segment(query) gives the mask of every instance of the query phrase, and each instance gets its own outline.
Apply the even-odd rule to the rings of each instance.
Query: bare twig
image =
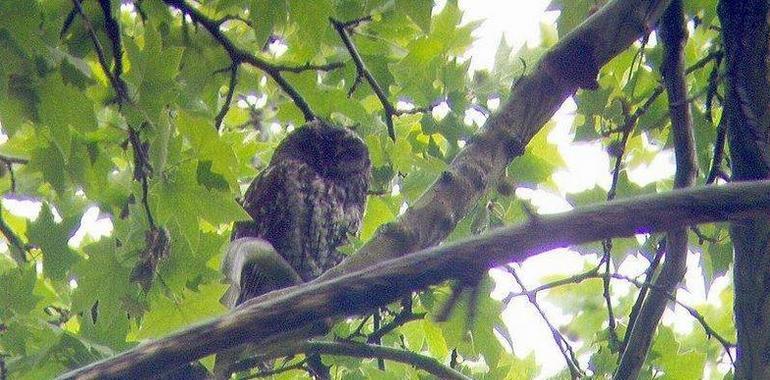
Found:
[[[230,107],[237,83],[237,79],[238,65],[233,65],[229,68],[230,76],[228,88],[223,105],[219,112],[215,118],[214,124],[216,131],[220,129],[224,118],[228,111],[229,111]]]
[[[388,129],[388,133],[391,139],[395,142],[395,132],[392,119],[395,113],[395,107],[391,104],[382,88],[367,68],[347,31],[348,23],[342,22],[330,17],[330,21],[338,33],[355,64],[357,71],[357,78],[364,77],[369,84],[375,94],[382,104],[386,114],[386,124]]]
[[[179,10],[184,14],[190,17],[192,21],[204,27],[213,38],[223,47],[230,57],[233,67],[244,63],[255,67],[263,71],[275,82],[300,110],[307,122],[316,118],[310,106],[292,85],[283,77],[282,72],[289,72],[296,73],[309,70],[331,70],[341,67],[341,64],[319,65],[308,65],[297,67],[292,67],[272,64],[247,51],[240,48],[220,30],[221,20],[213,20],[183,0],[162,0],[167,4]]]
[[[714,236],[709,236],[705,234],[696,226],[691,226],[690,229],[698,238],[701,245],[704,242],[708,242],[714,244],[718,244],[723,242],[724,238],[718,235]]]
[[[427,107],[419,107],[409,110],[397,110],[388,99],[385,92],[368,69],[351,38],[349,30],[362,22],[371,20],[371,16],[366,16],[360,18],[345,22],[330,18],[330,21],[339,35],[351,57],[356,67],[357,74],[355,80],[348,93],[349,97],[353,93],[363,78],[367,81],[382,105],[385,112],[385,120],[388,130],[389,137],[395,142],[395,132],[393,124],[393,117],[408,114],[412,114],[432,111],[433,106]]]
[[[397,328],[411,321],[423,319],[426,314],[424,313],[414,313],[410,310],[404,309],[392,320],[376,329],[367,337],[367,343],[374,343]]]
[[[505,269],[511,274],[530,302],[539,314],[550,330],[555,343],[559,349],[565,361],[573,379],[579,378],[585,375],[584,371],[581,368],[571,345],[559,331],[550,321],[545,313],[537,301],[536,297],[536,293],[528,292],[522,281],[518,275],[515,269],[509,266],[505,266]]]
[[[29,160],[27,159],[0,154],[0,161],[1,161],[8,164],[25,164],[29,163]]]
[[[27,164],[29,161],[26,159],[8,156],[0,154],[0,165],[3,165],[7,171],[10,178],[10,188],[12,193],[16,193],[16,181],[15,172],[13,168],[13,164]]]
[[[104,25],[106,33],[112,45],[113,59],[113,76],[115,80],[116,90],[118,92],[118,96],[124,101],[129,100],[128,92],[125,83],[122,79],[123,70],[122,47],[120,28],[117,22],[112,15],[111,4],[110,0],[98,0],[104,17]]]
[[[80,0],[71,0],[83,20],[83,23],[94,46],[98,61],[102,69],[116,92],[120,103],[128,100],[124,91],[125,87],[119,78],[115,77],[112,72],[103,48],[94,29],[89,17],[86,14],[81,5]],[[112,17],[108,13],[105,17]]]
[[[726,138],[727,126],[727,122],[725,117],[722,117],[717,127],[717,132],[714,144],[711,165],[706,181],[707,184],[714,183],[719,176],[721,169],[722,162],[724,159],[724,150]]]
[[[509,294],[506,298],[506,302],[510,302],[510,299],[514,297],[534,295],[542,291],[551,289],[567,285],[579,284],[590,279],[613,280],[621,280],[630,283],[641,290],[642,289],[656,288],[655,284],[647,280],[643,281],[616,273],[607,274],[598,272],[599,266],[591,270],[575,275],[543,284],[526,292],[514,293]],[[671,294],[667,292],[668,299],[685,309],[701,326],[708,337],[714,337],[720,344],[734,366],[734,359],[730,350],[736,345],[722,336],[715,329],[709,325],[704,316],[693,307],[686,304],[678,300]]]
[[[139,181],[142,188],[142,195],[141,202],[145,210],[149,226],[152,230],[157,229],[151,211],[148,198],[149,184],[149,178],[152,174],[152,168],[149,161],[146,143],[141,142],[137,129],[129,127],[128,131],[130,144],[133,150],[134,164],[134,180]]]

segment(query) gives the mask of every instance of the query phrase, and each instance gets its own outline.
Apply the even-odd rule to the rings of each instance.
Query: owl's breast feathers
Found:
[[[249,236],[263,238],[272,244],[305,281],[311,280],[340,262],[343,257],[336,248],[346,243],[349,234],[356,234],[360,226],[368,187],[368,178],[347,178],[343,181],[324,178],[309,165],[301,161],[289,159],[273,163],[255,180],[247,191],[243,205],[254,221],[236,223],[233,239]]]

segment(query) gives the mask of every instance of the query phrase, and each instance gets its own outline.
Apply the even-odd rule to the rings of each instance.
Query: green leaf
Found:
[[[321,44],[324,39],[332,35],[332,29],[328,27],[329,23],[329,17],[333,16],[333,6],[331,0],[318,0],[314,1],[293,1],[289,2],[290,14],[290,19],[297,24],[299,34],[292,41],[295,45],[289,46],[298,57],[303,60],[309,60],[316,55]]]
[[[172,221],[176,222],[188,238],[197,238],[199,218],[215,225],[241,220],[248,220],[249,216],[235,200],[231,193],[207,188],[198,182],[198,164],[194,162],[186,162],[177,170],[169,174],[153,187],[151,194],[153,208],[157,210],[157,218],[160,224],[168,224]]]
[[[586,19],[590,10],[597,6],[596,2],[592,0],[571,0],[567,1],[561,0],[554,0],[549,7],[550,10],[559,10],[560,12],[557,22],[558,27],[559,37],[563,37]]]
[[[60,223],[54,222],[54,217],[50,206],[45,202],[36,221],[28,224],[28,235],[30,243],[40,248],[43,254],[43,269],[45,274],[55,280],[64,280],[67,273],[72,265],[77,261],[78,257],[68,246],[68,242],[73,233],[75,227],[79,221],[79,217],[72,217],[64,220]]]
[[[249,3],[250,15],[255,24],[255,34],[257,43],[264,44],[273,32],[276,26],[280,26],[284,24],[286,20],[288,8],[288,2],[281,0],[253,0]]]
[[[26,314],[31,312],[39,298],[32,293],[36,282],[36,274],[33,266],[28,265],[23,267],[10,269],[0,274],[0,318],[4,319],[8,319],[14,314]]]
[[[200,160],[209,162],[207,170],[211,173],[215,173],[220,174],[227,183],[234,183],[238,172],[238,166],[235,155],[232,150],[218,135],[211,120],[191,115],[183,112],[179,114],[176,124],[180,132],[189,142],[192,147],[196,157]]]
[[[367,202],[367,206],[362,225],[362,228],[360,234],[360,239],[366,241],[370,239],[379,225],[381,225],[393,220],[396,216],[381,198],[377,197],[370,197]]]
[[[426,34],[430,33],[431,21],[431,14],[433,6],[433,2],[430,0],[396,0],[395,4],[396,12],[402,14],[410,19]]]
[[[160,337],[190,324],[223,314],[227,309],[219,303],[219,299],[226,289],[226,285],[214,283],[199,286],[198,291],[186,290],[181,296],[181,300],[172,300],[157,292],[151,293],[149,310],[146,314],[141,326],[131,338],[142,339]]]
[[[129,86],[129,91],[133,100],[138,104],[141,111],[129,113],[128,124],[137,128],[143,121],[149,121],[154,124],[159,123],[160,114],[168,104],[172,103],[178,97],[178,85],[176,80],[184,48],[165,46],[158,32],[148,23],[145,28],[143,48],[136,44],[133,39],[123,39],[131,68],[123,77]]]
[[[61,77],[56,75],[51,75],[41,85],[39,112],[41,121],[49,130],[54,142],[66,159],[70,155],[71,131],[84,132],[96,130],[96,121],[92,103],[82,92],[71,86],[64,84]]]
[[[661,366],[667,377],[674,379],[688,379],[701,378],[703,373],[705,358],[705,354],[701,352],[689,351],[691,352],[681,352],[677,341],[673,332],[670,328],[663,326],[659,326],[653,346],[653,350],[659,354],[657,361]]]
[[[129,278],[132,263],[120,259],[116,252],[120,251],[112,239],[103,239],[98,242],[86,246],[82,249],[88,255],[88,259],[80,261],[73,269],[73,273],[77,281],[78,285],[73,294],[72,308],[74,312],[81,313],[81,335],[95,342],[120,350],[128,347],[125,337],[129,330],[129,323],[126,305],[138,297],[138,287],[134,284],[130,283]]]

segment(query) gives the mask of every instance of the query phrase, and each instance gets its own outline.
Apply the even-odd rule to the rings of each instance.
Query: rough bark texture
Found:
[[[381,305],[391,303],[412,292],[449,279],[458,278],[509,262],[517,262],[551,249],[616,237],[664,231],[681,226],[725,220],[740,220],[770,213],[770,181],[697,188],[612,202],[603,205],[578,209],[562,214],[541,216],[522,225],[498,229],[486,235],[420,251],[326,281],[308,283],[290,288],[281,293],[272,292],[276,296],[250,300],[228,315],[193,327],[163,339],[147,343],[113,357],[63,375],[61,379],[88,378],[141,378],[152,377],[179,365],[245,342],[259,343],[263,349],[269,349],[272,343],[285,343],[287,332],[301,336],[328,318],[338,318],[366,313]]]
[[[658,33],[663,43],[664,56],[661,69],[669,101],[669,111],[674,142],[676,162],[676,168],[674,186],[676,190],[694,185],[697,172],[695,142],[685,80],[684,60],[682,51],[687,39],[687,34],[681,0],[673,0],[662,16]],[[615,379],[637,379],[651,345],[654,333],[669,300],[669,294],[674,294],[686,271],[687,238],[687,227],[681,227],[667,232],[666,256],[660,272],[645,300],[631,331],[617,371],[615,375]]]
[[[732,179],[736,181],[748,181],[768,178],[770,172],[768,144],[770,121],[770,83],[768,76],[768,2],[756,0],[748,1],[721,0],[718,8],[726,54],[727,78],[727,93],[723,116],[726,120],[732,170]],[[736,379],[770,379],[770,285],[770,249],[768,245],[770,236],[770,223],[766,217],[731,224],[730,231],[735,251],[734,287],[735,291],[734,304],[737,334],[737,364]]]

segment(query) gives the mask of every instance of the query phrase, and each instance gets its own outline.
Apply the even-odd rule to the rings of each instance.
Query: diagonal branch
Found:
[[[280,345],[287,344],[286,334],[293,334],[295,340],[301,330],[314,326],[327,319],[364,314],[379,306],[389,304],[417,290],[454,278],[462,278],[469,269],[480,270],[512,262],[521,262],[527,258],[552,249],[615,237],[657,232],[694,224],[728,220],[739,220],[768,214],[770,210],[770,180],[680,190],[664,194],[650,195],[572,210],[566,213],[540,216],[537,220],[516,226],[500,228],[484,236],[479,236],[417,252],[332,279],[307,283],[250,300],[229,314],[190,328],[163,339],[146,343],[116,356],[62,375],[61,379],[84,378],[132,378],[157,375],[174,367],[222,350],[249,342],[265,350],[271,349],[269,342]]]
[[[13,166],[15,164],[26,164],[30,161],[27,159],[15,157],[0,154],[0,165],[4,166],[4,170],[7,170],[10,180],[10,189],[12,193],[16,193],[16,181],[15,172]],[[1,167],[0,172],[3,170]]]
[[[534,70],[517,81],[507,102],[501,106],[499,111],[488,118],[482,131],[469,142],[432,186],[393,223],[383,227],[356,254],[349,257],[341,264],[322,275],[322,279],[327,279],[437,244],[449,234],[458,222],[471,211],[489,188],[493,187],[511,161],[522,154],[525,146],[552,116],[565,100],[580,87],[579,78],[557,76],[554,67],[558,68],[564,60],[597,70],[639,38],[655,24],[667,1],[663,0],[632,1],[622,0],[610,2],[562,39],[545,55]]]

